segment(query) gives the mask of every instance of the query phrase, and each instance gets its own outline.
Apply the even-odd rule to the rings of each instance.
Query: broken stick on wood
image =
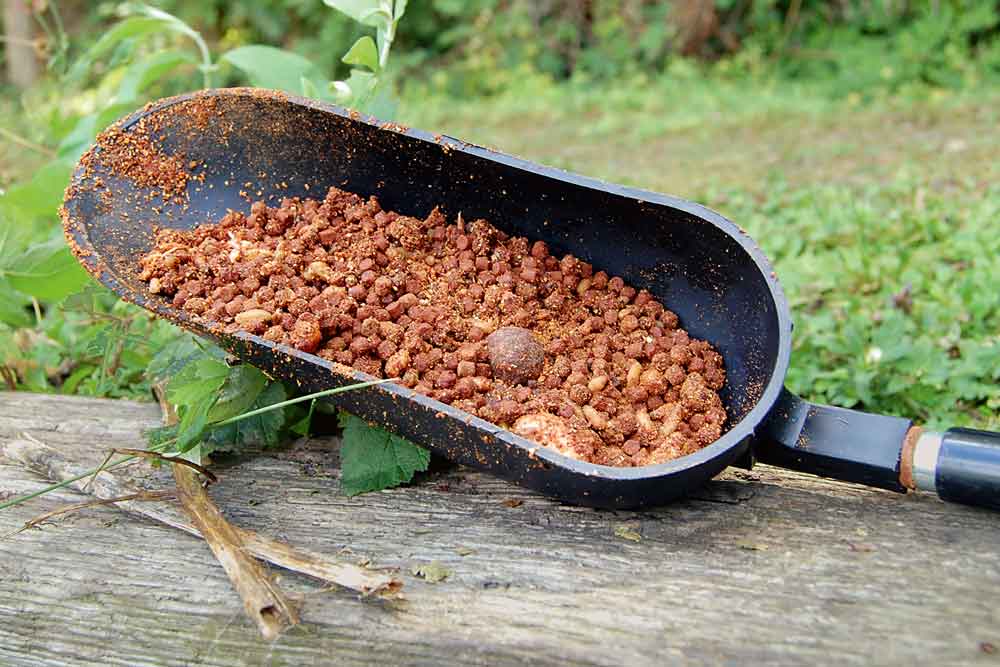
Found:
[[[403,583],[388,573],[375,571],[358,565],[296,548],[241,528],[236,528],[242,537],[245,549],[253,556],[277,566],[356,591],[365,596],[391,598],[396,596]],[[61,482],[79,476],[87,467],[83,463],[70,459],[62,452],[42,443],[36,439],[26,437],[0,443],[0,457],[18,463],[28,469],[54,482]],[[141,502],[127,500],[114,503],[118,508],[202,538],[202,535],[173,504]],[[129,495],[140,491],[122,480],[118,474],[106,470],[68,485],[72,488],[105,500]]]
[[[248,554],[241,535],[225,518],[204,489],[199,473],[209,475],[211,482],[217,481],[213,475],[199,466],[195,466],[198,472],[188,466],[186,461],[173,461],[172,468],[180,504],[211,549],[243,602],[245,611],[265,639],[274,640],[287,628],[298,624],[299,616],[294,606],[274,580],[265,566]],[[174,407],[167,399],[162,385],[154,385],[154,391],[161,408],[164,424],[169,425],[178,423],[178,416]]]
[[[174,463],[173,470],[179,501],[194,525],[199,530],[228,576],[243,601],[246,613],[255,623],[264,638],[270,640],[280,635],[286,628],[296,625],[299,621],[298,613],[283,591],[278,587],[265,567],[247,552],[240,534],[223,516],[206,492],[197,473],[189,467]]]

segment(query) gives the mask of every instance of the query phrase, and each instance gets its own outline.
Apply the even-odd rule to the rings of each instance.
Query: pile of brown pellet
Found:
[[[678,317],[650,296],[572,256],[553,257],[544,242],[509,236],[484,220],[450,222],[436,209],[423,220],[382,210],[377,201],[332,188],[323,201],[286,199],[275,209],[256,201],[249,215],[231,212],[217,224],[206,224],[190,231],[158,230],[154,248],[141,260],[141,276],[151,292],[173,297],[173,304],[231,331],[244,330],[380,377],[397,377],[402,384],[576,458],[616,467],[664,462],[708,445],[719,437],[727,416],[717,392],[725,382],[723,359],[707,342],[692,339],[678,325]]]

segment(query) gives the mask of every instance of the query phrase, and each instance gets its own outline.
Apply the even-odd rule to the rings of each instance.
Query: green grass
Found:
[[[668,78],[651,81],[645,77],[621,82],[614,88],[548,84],[530,79],[522,89],[491,99],[452,100],[412,89],[404,98],[402,120],[412,125],[608,180],[689,197],[734,188],[764,194],[767,176],[783,177],[796,185],[889,183],[903,173],[942,190],[967,185],[981,188],[1000,178],[1000,162],[994,159],[1000,150],[1000,88],[960,92],[931,89],[903,98],[880,97],[866,103],[857,98],[834,99],[822,84],[807,85],[769,81]]]
[[[960,93],[928,90],[924,95],[859,103],[859,99],[831,100],[820,87],[699,80],[636,81],[610,91],[529,83],[522,92],[490,100],[453,100],[408,96],[402,115],[405,122],[588,175],[695,199],[724,214],[749,231],[773,261],[792,305],[796,328],[789,387],[810,399],[838,405],[906,416],[939,427],[963,424],[1000,429],[1000,235],[996,232],[1000,209],[1000,132],[1000,91]]]

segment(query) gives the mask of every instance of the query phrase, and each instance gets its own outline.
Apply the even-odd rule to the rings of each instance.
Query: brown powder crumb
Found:
[[[437,208],[423,220],[382,210],[377,201],[331,187],[324,200],[285,198],[276,208],[256,201],[247,215],[230,211],[220,222],[187,231],[159,230],[154,247],[141,261],[141,276],[153,292],[172,298],[173,305],[232,331],[244,330],[374,375],[395,378],[403,385],[502,426],[571,457],[604,465],[631,466],[661,463],[704,447],[720,437],[727,417],[718,392],[726,380],[723,359],[707,342],[689,338],[675,315],[652,297],[572,256],[554,257],[544,242],[509,236],[484,220],[449,222]]]
[[[146,129],[139,127],[125,131],[113,126],[97,136],[97,145],[100,151],[96,159],[102,164],[110,168],[112,173],[125,176],[141,187],[155,188],[160,190],[164,199],[184,195],[189,178],[183,159],[163,153],[152,141]],[[144,119],[138,124],[142,126],[149,119]]]

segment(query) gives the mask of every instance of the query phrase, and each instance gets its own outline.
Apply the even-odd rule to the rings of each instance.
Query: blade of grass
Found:
[[[68,486],[75,482],[94,475],[102,470],[101,468],[94,468],[78,475],[67,479],[31,493],[11,499],[0,504],[0,511],[23,503]],[[129,456],[104,466],[103,470],[110,470],[130,461],[137,459],[135,456]]]

